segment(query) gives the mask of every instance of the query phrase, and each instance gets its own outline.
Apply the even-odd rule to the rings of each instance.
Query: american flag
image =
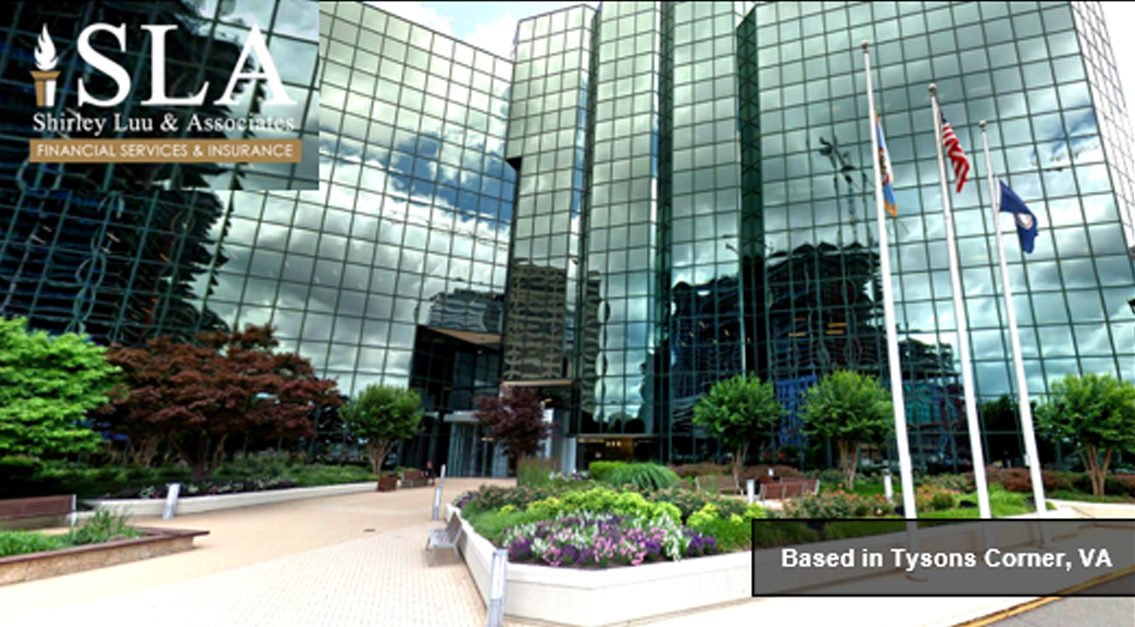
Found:
[[[946,118],[941,113],[942,129],[942,140],[946,153],[951,161],[957,185],[957,193],[961,193],[963,187],[967,180],[970,164],[961,146],[960,142]]]

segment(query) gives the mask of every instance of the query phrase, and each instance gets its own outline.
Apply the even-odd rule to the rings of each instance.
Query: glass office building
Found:
[[[978,121],[988,119],[994,167],[1029,205],[1041,223],[1035,253],[1023,255],[1011,234],[1005,239],[1031,395],[1043,396],[1053,381],[1069,373],[1107,373],[1135,381],[1135,323],[1126,303],[1135,295],[1130,129],[1099,5],[1092,2],[742,2],[606,2],[599,10],[583,5],[520,20],[512,59],[501,58],[359,2],[320,3],[318,52],[310,85],[318,86],[319,191],[215,193],[214,215],[195,229],[146,227],[175,250],[123,258],[114,291],[94,275],[71,279],[82,298],[53,302],[62,263],[85,269],[97,246],[74,212],[55,216],[76,242],[52,249],[23,212],[0,217],[0,311],[52,329],[83,327],[101,341],[131,341],[206,327],[272,323],[288,349],[297,350],[349,394],[378,381],[419,390],[427,417],[423,434],[403,448],[402,464],[448,463],[451,475],[501,473],[502,465],[473,423],[472,397],[515,385],[537,388],[558,424],[552,450],[567,470],[600,458],[638,457],[680,462],[715,456],[718,446],[692,425],[693,406],[715,382],[746,371],[773,382],[789,413],[772,442],[774,450],[805,446],[795,409],[799,392],[835,368],[856,368],[888,382],[861,41],[871,40],[876,100],[894,166],[898,218],[888,220],[908,417],[917,462],[957,463],[967,458],[960,371],[928,85],[935,81],[943,108],[974,165],[970,181],[953,200],[978,398],[990,400],[1015,393]]]

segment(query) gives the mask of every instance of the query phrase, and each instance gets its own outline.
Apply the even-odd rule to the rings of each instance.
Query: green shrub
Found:
[[[612,470],[600,481],[616,486],[631,485],[641,490],[659,490],[672,487],[679,484],[681,480],[673,471],[661,465],[650,463],[621,464]]]
[[[757,504],[748,505],[742,514],[735,514],[723,515],[714,504],[710,503],[691,515],[686,525],[701,534],[711,536],[715,538],[717,549],[722,552],[731,552],[749,548],[752,540],[752,520],[767,518],[766,512]]]
[[[833,487],[845,483],[845,477],[842,471],[837,469],[825,468],[827,469],[810,470],[803,473],[803,476],[810,479],[818,479],[822,487]],[[862,480],[861,476],[857,481]]]
[[[787,518],[818,519],[832,519],[866,517],[878,517],[893,514],[893,508],[882,495],[866,496],[851,494],[841,490],[815,495],[808,495],[788,501],[784,507],[783,516]]]
[[[967,493],[976,490],[972,474],[966,475],[943,474],[924,477],[923,484],[928,485],[947,490],[952,490],[959,493]]]
[[[671,503],[656,503],[648,501],[640,494],[635,492],[618,492],[609,488],[598,487],[583,491],[570,491],[557,496],[534,502],[526,509],[541,519],[552,519],[559,515],[582,511],[628,515],[641,515],[651,519],[664,513],[675,522],[681,521],[681,511]]]
[[[1106,477],[1104,489],[1105,494],[1109,494],[1129,497],[1135,497],[1135,475],[1113,475]]]
[[[929,484],[924,484],[916,489],[916,507],[919,512],[932,511],[940,511],[954,508],[957,504],[959,494],[952,490]]]
[[[747,507],[744,501],[734,498],[721,497],[714,494],[680,487],[673,487],[665,489],[641,492],[648,501],[670,503],[676,506],[681,513],[681,522],[687,521],[692,514],[712,503],[724,518],[733,515],[742,515]]]
[[[477,533],[497,546],[501,546],[508,530],[518,525],[537,521],[541,519],[537,514],[524,511],[517,511],[507,504],[503,510],[482,512],[465,517]]]
[[[570,491],[576,486],[572,484],[558,482],[545,486],[520,486],[513,488],[483,485],[471,494],[462,495],[462,513],[466,516],[476,513],[498,510],[506,505],[510,505],[519,510],[524,510],[532,503]]]
[[[752,538],[750,522],[735,515],[725,519],[717,517],[701,521],[696,525],[692,524],[687,526],[706,536],[712,536],[715,540],[718,552],[727,553],[746,549],[750,547]]]
[[[297,466],[287,470],[280,478],[290,479],[296,486],[305,487],[376,481],[377,477],[368,468],[352,465],[343,466],[315,464],[313,465]],[[265,477],[265,479],[275,478],[277,477]]]
[[[616,461],[594,461],[589,465],[588,470],[592,478],[598,481],[606,481],[607,476],[617,468],[627,464],[626,462]]]
[[[141,537],[142,533],[127,524],[128,516],[104,510],[98,511],[81,526],[74,529],[63,536],[68,544],[74,546],[103,543],[114,540],[129,539]]]

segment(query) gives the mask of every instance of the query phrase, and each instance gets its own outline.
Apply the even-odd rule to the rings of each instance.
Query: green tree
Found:
[[[9,320],[0,319],[0,456],[8,454],[32,456],[75,453],[95,450],[102,441],[102,437],[86,424],[87,413],[105,404],[118,370],[105,360],[106,349],[92,343],[84,336],[68,333],[52,337],[43,331],[29,332],[26,318]]]
[[[1091,479],[1094,495],[1103,495],[1106,475],[1114,450],[1135,452],[1135,385],[1120,381],[1110,375],[1087,374],[1083,376],[1070,375],[1052,384],[1050,399],[1038,407],[1037,422],[1039,430],[1049,439],[1055,441],[1072,441]]]
[[[395,442],[413,437],[418,432],[422,415],[419,409],[421,397],[412,390],[385,385],[370,385],[360,392],[344,406],[340,413],[348,430],[357,437],[365,440],[365,450],[372,464],[374,473],[379,474],[382,464]]]
[[[854,489],[854,480],[859,461],[859,449],[862,444],[881,444],[890,436],[894,429],[893,408],[890,393],[882,388],[874,377],[849,370],[839,370],[824,376],[805,393],[803,416],[804,420],[804,433],[809,436],[817,436],[834,440],[838,445],[841,469],[848,489]]]
[[[775,388],[771,382],[762,382],[756,375],[738,375],[730,379],[717,382],[710,391],[702,396],[695,408],[694,423],[705,428],[712,435],[721,438],[725,446],[733,451],[733,477],[739,482],[741,469],[746,458],[750,442],[757,437],[770,431],[778,422],[783,414],[783,408],[775,397]]]

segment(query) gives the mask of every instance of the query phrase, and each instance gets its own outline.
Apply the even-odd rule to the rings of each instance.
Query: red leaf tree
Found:
[[[479,396],[474,399],[475,415],[480,424],[488,430],[491,437],[502,446],[506,454],[521,457],[532,456],[537,452],[541,441],[551,436],[553,424],[544,422],[544,408],[540,397],[532,388],[518,387],[507,387],[500,396]]]
[[[313,414],[316,408],[334,408],[341,404],[335,380],[317,378],[309,361],[293,353],[275,353],[278,343],[271,327],[247,326],[245,330],[232,333],[222,331],[199,334],[194,343],[184,343],[165,336],[149,341],[143,348],[111,347],[106,359],[123,370],[125,383],[112,394],[112,402],[101,410],[112,431],[130,436],[136,447],[155,447],[158,440],[166,440],[192,469],[194,480],[208,477],[222,461],[227,440],[232,434],[291,439],[313,435]]]

